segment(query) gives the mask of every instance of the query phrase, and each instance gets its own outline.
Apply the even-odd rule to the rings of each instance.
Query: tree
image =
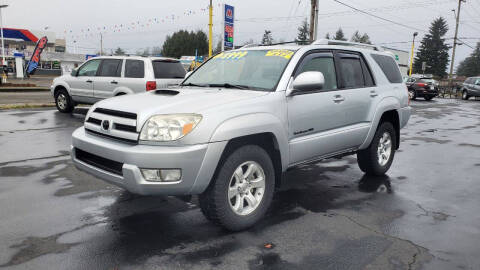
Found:
[[[330,40],[331,38],[329,33],[326,33],[325,38],[326,39]]]
[[[220,53],[222,50],[222,46],[223,40],[221,39],[219,39],[215,48],[213,51],[213,53],[214,55]]]
[[[335,40],[347,41],[347,39],[346,39],[342,29],[340,27],[335,34],[336,35],[332,38]]]
[[[457,75],[469,77],[475,76],[479,76],[480,74],[480,42],[478,42],[476,47],[472,54],[460,63],[457,69]]]
[[[273,38],[270,30],[265,30],[264,34],[262,38],[262,44],[265,45],[271,45],[273,42]]]
[[[449,62],[449,52],[450,46],[446,44],[444,37],[448,30],[448,26],[446,20],[440,16],[432,22],[428,32],[423,38],[418,52],[413,65],[413,69],[414,73],[423,73],[422,67],[422,63],[426,62],[427,67],[424,73],[431,74],[437,77],[443,77],[447,74],[446,70]]]
[[[126,55],[126,52],[122,49],[119,47],[115,50],[114,55]]]
[[[296,28],[298,29],[297,39],[296,37],[296,43],[302,45],[307,44],[307,43],[309,40],[309,25],[306,19],[305,19],[300,26],[300,27]]]
[[[353,35],[351,39],[352,42],[363,43],[368,44],[372,44],[368,35],[369,34],[364,33],[363,35],[360,35],[359,31],[357,30]]]
[[[191,56],[195,55],[196,49],[198,55],[204,55],[208,54],[208,39],[206,34],[202,31],[192,32],[194,31],[189,32],[185,30],[181,30],[176,32],[171,36],[168,35],[163,45],[162,50],[162,55],[168,57],[180,58],[182,56],[186,55]]]

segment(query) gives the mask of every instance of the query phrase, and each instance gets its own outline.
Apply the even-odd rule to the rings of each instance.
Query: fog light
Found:
[[[155,182],[175,182],[180,180],[181,178],[181,170],[179,169],[141,169],[142,174],[145,179],[145,180]]]

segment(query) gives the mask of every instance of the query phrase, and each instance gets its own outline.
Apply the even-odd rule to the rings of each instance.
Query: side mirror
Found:
[[[293,90],[292,90],[291,94],[295,94],[301,92],[305,92],[310,91],[319,90],[323,89],[325,83],[325,79],[323,74],[322,72],[312,71],[307,71],[309,72],[304,72],[297,76],[293,82],[292,85]]]
[[[193,72],[194,71],[190,71],[186,73],[185,78],[185,79],[189,77]]]
[[[71,76],[76,77],[78,74],[78,69],[73,69],[71,73]]]

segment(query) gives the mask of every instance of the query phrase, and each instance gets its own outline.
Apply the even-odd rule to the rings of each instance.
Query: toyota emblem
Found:
[[[108,131],[110,127],[110,122],[107,120],[103,120],[101,124],[103,130]]]

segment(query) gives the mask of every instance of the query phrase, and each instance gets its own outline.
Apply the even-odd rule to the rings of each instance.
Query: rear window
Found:
[[[380,67],[390,83],[402,83],[403,81],[398,67],[394,59],[391,57],[384,55],[371,54],[372,57]]]
[[[181,63],[177,61],[153,61],[153,66],[154,74],[156,79],[182,79],[186,76],[186,72]]]
[[[144,61],[140,60],[126,60],[125,67],[125,77],[128,78],[144,78]]]

